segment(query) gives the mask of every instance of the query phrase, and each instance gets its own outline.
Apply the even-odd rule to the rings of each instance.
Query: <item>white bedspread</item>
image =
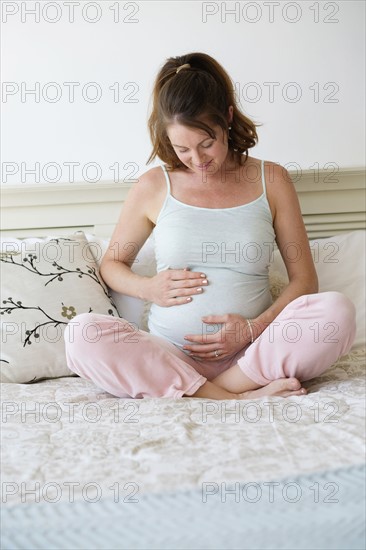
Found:
[[[90,382],[74,377],[45,381],[35,384],[2,384],[3,449],[2,454],[2,484],[7,492],[4,504],[20,504],[22,494],[26,502],[36,502],[35,497],[24,492],[39,483],[40,501],[50,501],[53,494],[64,500],[69,500],[71,491],[77,501],[88,488],[88,498],[94,498],[96,483],[100,490],[100,495],[112,497],[117,486],[127,498],[134,493],[170,491],[202,487],[202,482],[221,482],[274,481],[288,476],[363,463],[364,459],[365,404],[364,397],[365,351],[358,349],[340,360],[322,376],[305,384],[309,395],[284,399],[267,397],[253,401],[216,401],[190,398],[129,400],[116,398],[98,389]]]

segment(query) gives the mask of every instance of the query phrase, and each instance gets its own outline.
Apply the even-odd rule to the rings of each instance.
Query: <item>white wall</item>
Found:
[[[66,163],[77,162],[74,178],[77,183],[95,177],[101,181],[113,181],[112,165],[120,165],[120,180],[130,175],[135,165],[139,174],[146,170],[145,162],[151,150],[146,125],[152,83],[157,70],[167,57],[194,51],[204,51],[217,58],[226,68],[236,84],[244,111],[263,125],[259,130],[260,143],[252,152],[253,156],[275,161],[290,167],[296,163],[304,169],[335,163],[339,167],[361,167],[365,165],[364,106],[364,35],[365,5],[363,1],[316,2],[212,2],[163,1],[155,2],[86,2],[69,2],[74,8],[74,22],[70,22],[70,9],[66,2],[2,2],[2,73],[3,87],[2,110],[2,180],[8,184],[35,183],[35,176],[23,173],[39,162],[41,170],[40,183],[56,178],[56,169],[43,170],[47,163],[58,163],[60,183],[71,181]],[[100,100],[93,103],[84,100],[81,91],[89,82],[96,82],[102,93]],[[56,102],[45,101],[49,82],[56,82],[62,97]],[[40,87],[39,103],[32,94],[21,97],[21,87],[34,88],[37,82]],[[70,102],[66,82],[77,82],[74,102]],[[120,87],[120,101],[115,104],[110,86],[118,82]],[[81,169],[89,162],[100,166],[99,176],[92,167],[83,174]],[[24,9],[38,9],[40,14],[39,22]],[[270,82],[277,83],[272,101],[269,96]],[[118,4],[119,22],[113,22],[114,14]],[[298,101],[291,101],[296,91],[302,94]],[[55,88],[48,88],[48,98],[54,97]],[[128,103],[128,93],[135,91],[133,101]],[[93,23],[86,21],[96,17],[99,9],[99,21]],[[94,89],[89,87],[90,97],[94,97]],[[4,177],[6,169],[15,173]],[[53,23],[46,21],[58,17],[59,21]],[[235,13],[224,13],[233,8]]]

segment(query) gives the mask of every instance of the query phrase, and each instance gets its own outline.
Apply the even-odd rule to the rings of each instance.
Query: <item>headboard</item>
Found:
[[[1,213],[1,229],[4,235],[21,238],[27,236],[64,235],[77,230],[93,233],[101,237],[109,237],[111,234],[130,186],[129,184],[104,182],[106,183],[90,184],[83,183],[73,184],[44,185],[40,184],[31,185],[5,186],[2,190]],[[346,232],[365,228],[365,170],[346,168],[337,170],[302,170],[301,173],[289,170],[298,194],[307,231],[309,238],[327,237]]]

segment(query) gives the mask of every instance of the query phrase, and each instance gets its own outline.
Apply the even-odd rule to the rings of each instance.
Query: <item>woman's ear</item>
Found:
[[[228,123],[231,123],[233,119],[233,107],[231,104],[228,109]]]

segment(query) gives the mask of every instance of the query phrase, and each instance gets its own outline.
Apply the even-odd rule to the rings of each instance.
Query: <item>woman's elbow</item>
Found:
[[[319,291],[319,281],[316,272],[312,283],[312,292],[310,293],[318,293]]]
[[[314,272],[311,274],[306,282],[306,294],[315,294],[319,292],[319,282],[317,274],[315,269],[314,268]]]
[[[302,275],[298,275],[295,277],[289,278],[289,282],[297,285],[300,289],[302,295],[309,294],[315,294],[319,292],[319,283],[317,274],[314,269],[314,272],[306,275],[306,278]]]
[[[110,259],[109,261],[106,257],[106,255],[104,255],[100,263],[99,269],[99,273],[102,278],[105,281],[103,282],[107,282],[110,264]]]

